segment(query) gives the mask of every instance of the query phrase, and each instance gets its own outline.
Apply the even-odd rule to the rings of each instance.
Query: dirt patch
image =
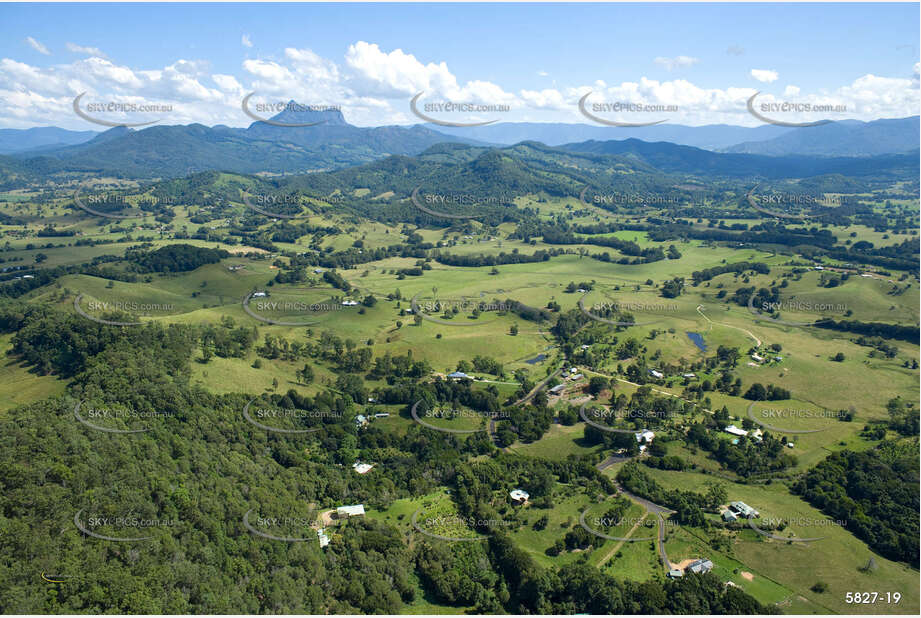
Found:
[[[681,561],[677,563],[672,563],[674,568],[683,570],[689,565],[697,560],[697,558],[690,558]]]
[[[741,571],[739,575],[748,581],[753,581],[754,577],[752,573],[744,571]]]
[[[333,525],[334,522],[333,515],[336,512],[334,508],[320,513],[319,518],[323,526],[325,527]]]

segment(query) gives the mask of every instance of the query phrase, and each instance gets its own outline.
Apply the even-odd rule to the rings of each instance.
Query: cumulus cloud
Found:
[[[44,55],[50,55],[51,53],[46,46],[41,43],[29,35],[25,40],[31,48]]]
[[[699,59],[694,57],[685,56],[681,55],[673,58],[665,57],[658,57],[654,59],[655,63],[663,66],[666,70],[671,71],[677,68],[689,67],[695,64],[699,63]]]
[[[771,83],[775,81],[779,78],[778,72],[773,70],[752,69],[750,73],[753,78],[761,82],[766,83]]]
[[[87,91],[84,102],[99,101],[170,103],[174,109],[160,118],[162,124],[187,124],[193,122],[245,126],[251,121],[240,110],[241,97],[255,91],[254,101],[275,102],[293,100],[307,104],[331,104],[340,105],[348,122],[359,125],[415,124],[421,121],[410,112],[409,100],[422,91],[424,100],[508,105],[510,113],[455,114],[450,121],[471,122],[500,118],[504,121],[587,122],[578,112],[578,98],[591,91],[588,103],[619,102],[676,106],[678,111],[662,112],[661,120],[690,125],[721,123],[750,125],[759,123],[746,112],[746,100],[758,89],[740,83],[706,88],[687,79],[656,80],[645,77],[619,82],[573,82],[542,88],[544,75],[532,76],[536,87],[513,90],[491,81],[459,78],[443,60],[419,57],[403,49],[385,49],[372,42],[358,41],[348,47],[341,58],[326,58],[307,48],[287,47],[282,54],[241,59],[238,70],[213,73],[209,63],[193,58],[179,58],[164,66],[129,66],[97,54],[94,48],[67,45],[73,51],[90,55],[68,63],[41,67],[9,58],[0,58],[0,99],[6,103],[0,113],[0,126],[53,125],[85,129],[87,124],[72,113],[73,97]],[[919,106],[918,65],[912,60],[897,77],[869,74],[836,88],[811,93],[789,84],[781,91],[786,99],[847,105],[846,118],[868,119],[912,115]],[[610,120],[636,121],[661,119],[648,113],[610,113]],[[656,60],[667,69],[693,65],[698,60],[683,56]],[[779,80],[777,71],[756,69],[750,75],[765,84]],[[770,93],[763,93],[764,101],[772,100]]]

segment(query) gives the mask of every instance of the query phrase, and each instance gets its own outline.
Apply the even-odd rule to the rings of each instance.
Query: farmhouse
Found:
[[[696,374],[692,373],[686,373],[682,375],[682,377],[690,379],[694,379],[697,377]]]
[[[510,490],[509,494],[512,500],[513,504],[517,505],[521,505],[527,503],[529,499],[529,493],[523,490],[519,489],[515,489],[511,491]]]
[[[727,522],[732,522],[738,519],[737,515],[731,510],[727,509],[721,513],[723,520]]]
[[[460,379],[473,379],[472,377],[463,372],[456,371],[448,375],[449,378],[457,380]]]
[[[752,516],[757,517],[759,516],[759,512],[745,503],[740,501],[734,501],[729,504],[729,509],[733,511],[737,515],[741,515],[747,517]]]
[[[649,373],[649,374],[658,379],[664,378],[664,374],[656,370],[650,368]]]
[[[267,296],[266,292],[262,291],[257,291],[252,294],[252,297],[257,298],[261,297],[265,297]]]
[[[550,393],[554,394],[558,394],[562,393],[566,386],[565,384],[560,384],[556,386],[555,386],[550,389],[549,390]]]
[[[648,430],[634,434],[637,442],[641,443],[645,442],[647,443],[651,443],[655,436],[654,432],[649,430]]]
[[[584,378],[584,375],[580,373],[578,374],[572,375],[571,378],[572,381],[577,381]]]
[[[329,545],[330,539],[325,533],[324,528],[319,528],[318,533],[319,547],[324,548]]]
[[[682,570],[678,569],[670,569],[667,575],[670,578],[674,578],[672,579],[683,577],[684,573]]]
[[[336,514],[338,519],[346,519],[357,516],[365,516],[365,510],[363,504],[353,505],[341,506],[336,509]]]
[[[362,428],[368,425],[368,419],[363,415],[356,415],[355,422],[357,428]]]
[[[698,559],[688,565],[687,569],[694,573],[706,573],[712,570],[714,565],[709,559]]]
[[[732,424],[724,428],[724,431],[730,434],[738,436],[748,436],[748,431],[741,429],[737,427],[733,424]]]
[[[752,359],[760,363],[761,362],[765,359],[756,353],[753,353],[751,356]]]

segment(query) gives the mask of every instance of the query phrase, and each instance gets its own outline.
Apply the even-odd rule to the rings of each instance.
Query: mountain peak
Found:
[[[319,122],[324,126],[350,126],[345,120],[340,108],[336,105],[320,104],[310,104],[300,103],[292,99],[287,102],[282,110],[270,118],[267,124],[299,126],[304,126]]]

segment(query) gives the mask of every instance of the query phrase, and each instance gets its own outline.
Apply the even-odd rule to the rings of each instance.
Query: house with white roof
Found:
[[[519,489],[513,489],[509,494],[514,504],[519,505],[527,503],[529,499],[529,493],[523,490]]]
[[[647,443],[651,443],[655,436],[654,432],[650,430],[646,430],[635,434],[636,441],[640,443],[646,442]]]
[[[336,509],[337,519],[346,519],[357,516],[365,516],[365,510],[363,504],[351,505],[341,506]]]
[[[732,424],[724,428],[724,431],[733,435],[740,436],[748,436],[748,431],[741,429],[737,427],[733,424]]]
[[[369,464],[365,463],[355,462],[352,466],[355,471],[359,474],[365,474],[369,472],[374,466],[373,464]]]

